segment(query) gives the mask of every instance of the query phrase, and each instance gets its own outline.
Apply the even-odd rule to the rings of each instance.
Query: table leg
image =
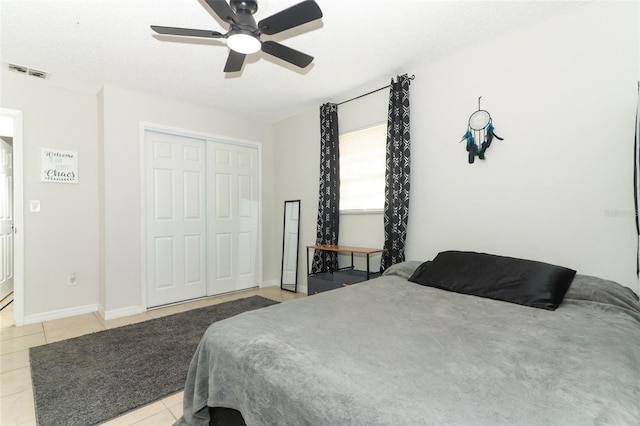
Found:
[[[369,280],[369,269],[370,271],[369,264],[369,253],[367,253],[366,256],[366,280]]]

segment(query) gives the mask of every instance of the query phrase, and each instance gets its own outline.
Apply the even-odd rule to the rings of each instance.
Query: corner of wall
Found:
[[[100,316],[103,320],[111,320],[123,317],[139,314],[146,312],[146,309],[142,306],[132,306],[110,310],[106,310],[102,304],[100,304],[97,311]]]
[[[98,260],[99,266],[98,280],[99,300],[100,307],[104,313],[103,307],[106,303],[105,276],[105,217],[104,208],[105,204],[104,163],[104,143],[105,137],[104,133],[105,129],[104,116],[104,85],[99,91],[97,95],[98,129],[98,220],[99,258]]]

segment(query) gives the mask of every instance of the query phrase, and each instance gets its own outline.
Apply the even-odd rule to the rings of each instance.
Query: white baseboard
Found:
[[[104,307],[100,306],[98,311],[101,317],[105,320],[110,320],[114,319],[142,313],[146,312],[148,310],[140,306],[132,306],[128,307],[109,310],[105,311]]]
[[[64,309],[57,310],[31,315],[25,316],[24,321],[24,325],[32,324],[80,315],[97,312],[105,320],[109,320],[127,316],[146,312],[146,309],[140,306],[134,306],[106,311],[102,305],[97,304],[93,304]]]
[[[24,325],[44,322],[74,316],[96,312],[100,309],[98,304],[90,304],[92,305],[87,305],[64,309],[57,310],[31,315],[26,315],[24,318]]]
[[[268,287],[273,286],[280,286],[280,281],[278,280],[268,280],[261,283],[260,288]]]

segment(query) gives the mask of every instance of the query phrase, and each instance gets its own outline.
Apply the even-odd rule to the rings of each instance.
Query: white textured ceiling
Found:
[[[263,36],[263,40],[272,39],[316,57],[312,65],[302,70],[261,52],[248,56],[242,72],[225,75],[223,71],[228,51],[224,41],[216,40],[158,37],[149,29],[150,24],[212,30],[226,33],[227,25],[212,15],[202,0],[0,0],[1,42],[0,51],[3,73],[10,62],[50,73],[50,84],[96,91],[104,84],[181,99],[193,103],[215,107],[266,122],[276,122],[328,101],[337,102],[343,100],[345,95],[368,91],[386,84],[391,77],[400,73],[411,73],[415,65],[437,61],[454,52],[531,23],[565,12],[582,2],[564,1],[434,1],[406,0],[317,0],[324,14],[322,19],[271,37]],[[299,0],[258,0],[257,21],[299,2]]]

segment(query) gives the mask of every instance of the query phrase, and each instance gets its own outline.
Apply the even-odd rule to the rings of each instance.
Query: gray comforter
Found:
[[[176,425],[202,425],[209,423],[207,405],[239,409],[248,425],[588,425],[593,424],[640,425],[640,308],[631,291],[614,283],[578,275],[560,307],[555,312],[454,293],[410,283],[406,279],[419,263],[408,262],[375,280],[246,313],[214,324],[206,332],[192,361],[185,389],[184,415]]]

